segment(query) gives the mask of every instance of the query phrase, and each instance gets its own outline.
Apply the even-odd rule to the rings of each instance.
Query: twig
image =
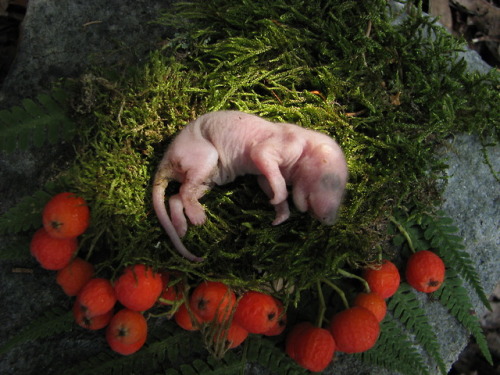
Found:
[[[400,232],[405,238],[412,253],[415,253],[415,248],[414,248],[412,240],[409,234],[406,230],[394,217],[390,216],[389,215],[389,220],[395,225]]]

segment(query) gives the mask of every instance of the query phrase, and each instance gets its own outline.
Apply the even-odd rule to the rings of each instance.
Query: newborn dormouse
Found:
[[[259,185],[268,197],[276,212],[272,225],[277,225],[288,219],[290,213],[287,198],[287,185],[291,186],[293,201],[297,209],[302,212],[308,211],[325,225],[333,225],[344,192],[348,176],[347,166],[343,152],[337,143],[327,135],[292,124],[270,122],[258,116],[237,111],[218,111],[205,114],[191,122],[179,133],[168,147],[158,167],[154,180],[152,192],[153,205],[158,218],[175,247],[183,256],[193,261],[204,260],[189,252],[180,239],[185,235],[188,225],[186,216],[193,225],[202,225],[206,219],[205,211],[199,200],[214,184],[221,185],[231,182],[238,176],[249,174],[257,175]],[[178,193],[169,198],[170,218],[165,207],[165,190],[170,180],[178,181],[181,185]]]

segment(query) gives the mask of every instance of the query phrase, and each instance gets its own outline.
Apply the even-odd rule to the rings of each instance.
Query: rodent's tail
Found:
[[[152,192],[152,197],[154,209],[161,224],[170,238],[174,246],[181,255],[192,261],[200,262],[204,260],[203,258],[195,256],[185,247],[175,229],[167,212],[165,205],[165,191],[168,185],[168,173],[160,165],[160,167],[156,174],[153,185]]]

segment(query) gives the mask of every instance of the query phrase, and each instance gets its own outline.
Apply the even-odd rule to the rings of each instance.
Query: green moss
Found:
[[[473,131],[483,136],[497,136],[498,103],[498,75],[479,76],[465,72],[465,63],[451,58],[460,45],[424,18],[413,16],[398,25],[392,24],[384,1],[363,2],[327,1],[252,1],[199,0],[179,4],[174,12],[161,20],[177,29],[176,37],[167,41],[165,50],[154,53],[146,64],[120,74],[99,73],[99,78],[87,80],[98,103],[80,126],[81,139],[75,164],[70,172],[76,190],[91,203],[93,221],[81,248],[100,261],[101,269],[115,272],[126,263],[145,261],[157,267],[183,270],[193,277],[225,280],[234,286],[259,288],[269,281],[284,277],[296,286],[294,298],[321,279],[337,277],[339,267],[355,267],[378,256],[387,246],[387,218],[396,209],[432,210],[440,200],[438,185],[444,165],[436,159],[434,151],[452,133]],[[176,254],[154,215],[150,197],[152,176],[165,147],[183,126],[198,115],[220,109],[236,109],[258,114],[271,120],[292,122],[330,134],[340,143],[347,157],[350,173],[347,195],[336,226],[324,227],[307,215],[293,211],[290,220],[276,227],[269,225],[275,213],[252,176],[244,177],[229,185],[215,188],[202,199],[209,215],[205,226],[190,228],[184,242],[193,253],[207,256],[203,264],[192,264]],[[422,34],[427,26],[436,36],[431,40]],[[168,194],[174,193],[179,184],[170,184]]]

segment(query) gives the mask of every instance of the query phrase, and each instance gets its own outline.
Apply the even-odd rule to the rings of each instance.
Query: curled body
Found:
[[[332,138],[324,134],[292,124],[271,122],[255,115],[234,111],[219,111],[205,114],[191,122],[177,135],[166,151],[158,167],[153,184],[153,204],[157,217],[177,250],[188,259],[198,261],[204,260],[192,254],[186,249],[181,240],[188,228],[188,221],[194,225],[202,225],[206,219],[204,208],[199,201],[203,194],[214,185],[222,185],[230,182],[239,176],[249,174],[257,175],[259,185],[268,197],[276,212],[272,225],[277,225],[288,219],[290,213],[287,199],[288,195],[287,186],[291,186],[293,203],[300,212],[308,211],[325,225],[333,225],[343,197],[348,175],[346,160],[340,147]],[[181,183],[178,193],[169,198],[170,217],[165,207],[165,188],[172,179]]]

